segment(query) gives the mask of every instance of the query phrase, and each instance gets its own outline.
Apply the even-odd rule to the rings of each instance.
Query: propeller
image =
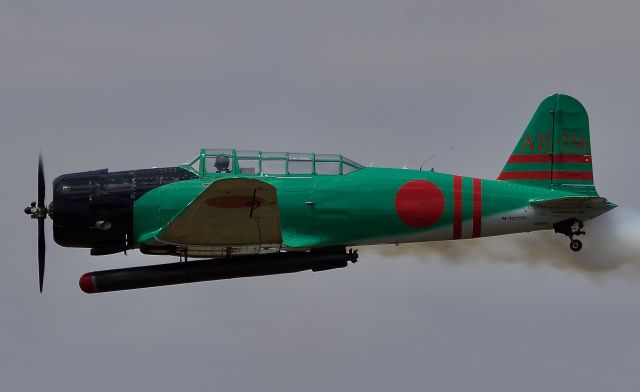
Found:
[[[45,255],[46,249],[44,227],[44,220],[48,213],[45,203],[45,182],[42,155],[40,153],[38,163],[38,195],[37,202],[32,202],[31,205],[25,208],[24,212],[33,218],[38,220],[38,260],[39,282],[39,289],[42,294],[45,265]]]

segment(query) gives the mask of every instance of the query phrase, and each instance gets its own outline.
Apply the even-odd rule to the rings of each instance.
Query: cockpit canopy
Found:
[[[181,166],[200,176],[213,175],[223,175],[227,174],[257,176],[336,175],[345,175],[365,167],[339,154],[292,153],[284,152],[269,152],[226,149],[202,149],[197,157]]]

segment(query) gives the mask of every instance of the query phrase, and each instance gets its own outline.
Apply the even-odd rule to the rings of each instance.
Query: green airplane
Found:
[[[389,168],[366,167],[341,155],[204,149],[192,160],[182,166],[115,172],[101,170],[62,175],[53,181],[53,202],[45,206],[45,184],[41,158],[38,170],[38,200],[24,210],[39,222],[39,280],[41,293],[44,273],[44,218],[52,218],[54,239],[60,246],[90,248],[91,255],[106,255],[138,249],[144,254],[179,256],[181,262],[87,273],[80,278],[81,290],[91,293],[240,277],[339,268],[357,260],[357,251],[347,250],[359,246],[464,239],[552,229],[569,237],[571,250],[579,251],[583,245],[575,237],[584,234],[584,222],[617,207],[598,195],[594,186],[588,118],[584,108],[575,98],[557,93],[543,100],[496,180],[473,178],[427,171]]]

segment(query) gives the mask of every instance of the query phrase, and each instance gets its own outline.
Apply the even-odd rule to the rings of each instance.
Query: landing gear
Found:
[[[582,243],[580,240],[574,239],[574,236],[583,235],[587,233],[583,230],[584,226],[583,222],[577,219],[573,218],[554,224],[553,226],[556,233],[564,234],[570,238],[570,249],[575,252],[581,251],[582,247]]]
[[[570,249],[575,252],[577,252],[581,250],[582,248],[582,243],[580,240],[574,239],[570,241]]]

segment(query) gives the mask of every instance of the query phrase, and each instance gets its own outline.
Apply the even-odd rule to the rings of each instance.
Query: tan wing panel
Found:
[[[250,179],[225,179],[214,182],[169,223],[156,237],[159,241],[179,245],[226,246],[276,244],[281,244],[282,240],[279,213],[276,190],[273,186],[262,181]]]

